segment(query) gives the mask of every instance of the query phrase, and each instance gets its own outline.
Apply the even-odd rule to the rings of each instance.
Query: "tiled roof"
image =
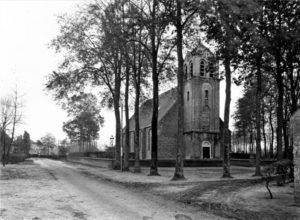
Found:
[[[177,99],[177,88],[175,87],[163,93],[159,96],[159,108],[158,121],[160,121],[176,103]],[[148,99],[148,100],[144,102],[141,106],[139,110],[140,116],[139,114],[140,120],[140,128],[150,127],[151,126],[152,114],[152,105],[153,99]],[[134,114],[130,119],[129,126],[130,124],[130,131],[134,130],[135,125],[134,116]]]

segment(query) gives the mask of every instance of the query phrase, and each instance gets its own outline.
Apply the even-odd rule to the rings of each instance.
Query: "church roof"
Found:
[[[158,121],[160,121],[169,111],[176,103],[177,99],[177,87],[175,87],[163,93],[159,96],[159,106]],[[141,128],[149,127],[151,126],[152,114],[152,107],[153,99],[149,99],[143,103],[139,109],[140,127]],[[134,131],[135,125],[134,114],[130,119],[129,125],[130,131]]]
[[[193,56],[202,56],[206,53],[207,55],[208,53],[210,57],[214,57],[214,55],[210,49],[202,44],[203,43],[199,42],[197,47],[195,48],[191,51],[186,54],[186,58],[189,58]]]
[[[299,108],[293,113],[292,117],[293,119],[297,117],[300,117],[300,108]]]

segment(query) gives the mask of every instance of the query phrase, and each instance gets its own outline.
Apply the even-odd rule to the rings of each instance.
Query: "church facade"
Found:
[[[177,88],[171,89],[160,95],[159,100],[158,135],[158,159],[175,159],[176,155],[177,137],[177,130],[178,126],[184,126],[185,159],[210,159],[222,157],[222,151],[220,145],[221,134],[223,123],[219,117],[219,107],[220,99],[219,94],[220,82],[219,78],[218,63],[213,53],[203,45],[201,46],[187,54],[184,61],[184,87],[183,91],[184,99],[184,125],[178,125],[177,100]],[[140,159],[151,159],[151,141],[152,131],[151,127],[152,111],[152,98],[141,104],[140,111]],[[130,153],[134,153],[134,135],[135,129],[134,116],[132,116],[129,123],[130,137]]]

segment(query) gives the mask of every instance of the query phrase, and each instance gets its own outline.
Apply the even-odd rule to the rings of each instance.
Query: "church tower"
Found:
[[[220,130],[219,107],[219,82],[218,63],[213,53],[207,48],[202,43],[199,47],[191,52],[187,53],[184,63],[184,90],[183,88],[184,96],[184,127],[185,153],[185,159],[203,159],[220,158],[221,154],[220,145]]]

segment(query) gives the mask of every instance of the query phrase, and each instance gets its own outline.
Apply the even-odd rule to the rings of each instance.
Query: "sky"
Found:
[[[48,45],[53,38],[59,33],[59,26],[57,22],[57,15],[64,13],[71,13],[76,10],[77,6],[87,1],[83,0],[0,0],[0,97],[11,93],[17,87],[18,93],[22,95],[22,99],[24,104],[23,111],[23,121],[22,125],[18,126],[16,133],[21,135],[26,130],[30,135],[32,140],[35,141],[39,139],[47,133],[51,133],[59,140],[65,139],[66,135],[62,130],[63,121],[67,121],[67,115],[53,99],[51,95],[45,91],[46,76],[56,69],[61,60],[60,58]],[[101,111],[105,119],[105,123],[100,132],[99,145],[110,144],[110,138],[114,133],[114,117],[112,112],[103,108]],[[234,110],[234,103],[241,94],[242,89],[233,85],[232,91],[231,114]],[[220,115],[223,116],[223,111],[225,95],[224,80],[221,84],[220,101]]]

